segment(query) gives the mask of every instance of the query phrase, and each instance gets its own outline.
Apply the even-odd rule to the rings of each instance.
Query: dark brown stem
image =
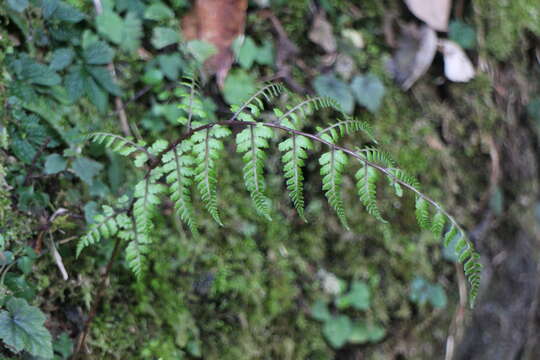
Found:
[[[102,277],[91,309],[88,317],[85,322],[83,331],[80,336],[77,345],[76,349],[74,353],[73,359],[77,359],[81,358],[83,349],[90,330],[90,327],[93,320],[97,313],[98,308],[105,291],[107,287],[107,283],[108,277],[114,263],[114,261],[118,254],[120,248],[121,238],[117,236],[115,243],[113,251],[109,260],[107,264],[106,269]]]

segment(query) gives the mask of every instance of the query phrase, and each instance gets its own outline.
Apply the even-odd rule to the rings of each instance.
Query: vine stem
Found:
[[[90,312],[85,322],[83,330],[78,340],[77,346],[74,352],[73,359],[77,359],[81,358],[82,350],[84,348],[90,329],[91,324],[97,313],[98,308],[105,291],[107,287],[107,281],[111,270],[115,260],[119,252],[121,241],[121,237],[116,237],[114,248],[110,258],[107,264],[106,269],[102,277]]]
[[[396,177],[390,170],[380,165],[366,159],[354,151],[332,143],[324,139],[319,136],[284,126],[278,122],[264,122],[244,121],[236,120],[236,114],[231,119],[207,124],[194,128],[170,144],[167,148],[157,155],[153,162],[151,162],[149,172],[159,165],[161,157],[167,152],[171,150],[193,134],[199,131],[210,129],[216,125],[234,127],[241,127],[254,126],[258,125],[281,130],[293,134],[306,137],[314,141],[328,146],[333,149],[341,151],[386,175],[387,177],[413,192],[418,196],[428,202],[449,219],[452,223],[461,233],[465,237],[466,233],[453,216],[448,213],[444,208],[435,201],[412,186]]]

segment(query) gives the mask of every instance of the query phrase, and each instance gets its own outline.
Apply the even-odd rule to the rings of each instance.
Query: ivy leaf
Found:
[[[352,91],[357,101],[368,109],[372,113],[376,112],[380,107],[385,91],[382,81],[376,76],[372,74],[365,75],[359,75],[354,78],[351,84]]]
[[[244,101],[248,99],[250,95],[254,93],[256,90],[255,80],[253,76],[242,70],[238,70],[234,71],[231,71],[225,80],[224,84],[223,93],[225,100],[228,104],[240,104]]]
[[[113,49],[108,46],[104,41],[97,41],[93,42],[83,49],[83,56],[87,64],[96,65],[102,65],[110,63],[113,59],[114,53]]]
[[[336,305],[339,309],[343,309],[351,306],[358,310],[365,310],[369,309],[370,303],[370,290],[366,283],[359,281],[355,281],[352,285],[350,292],[340,297],[336,301]]]
[[[321,300],[317,300],[311,309],[311,314],[314,319],[321,321],[326,321],[330,320],[332,316],[329,310],[328,309],[326,302],[325,302]]]
[[[22,12],[27,8],[29,4],[28,0],[7,0],[7,3],[10,8],[15,11],[20,13],[21,12]]]
[[[450,23],[449,28],[449,39],[459,44],[462,48],[469,49],[473,49],[476,44],[476,33],[473,27],[459,20],[455,20]]]
[[[180,42],[180,37],[179,33],[175,30],[171,28],[163,27],[156,27],[153,31],[151,42],[153,46],[157,49],[161,49],[165,47]]]
[[[217,53],[216,47],[212,44],[208,42],[200,40],[192,40],[187,43],[187,49],[194,58],[200,63],[202,63],[211,56]]]
[[[55,174],[62,171],[66,169],[67,163],[66,159],[60,155],[58,154],[52,154],[46,157],[45,166],[44,170],[45,174]]]
[[[35,356],[51,359],[53,358],[52,339],[50,334],[44,326],[45,316],[38,308],[29,305],[24,299],[16,298],[11,298],[6,305],[7,311],[0,311],[0,337],[2,341],[16,352],[24,350]]]
[[[352,325],[351,321],[348,317],[344,315],[340,315],[329,320],[325,323],[322,330],[324,335],[329,342],[332,347],[337,349],[342,347],[348,340],[351,334],[352,330]]]
[[[72,165],[72,169],[77,176],[82,180],[89,185],[92,185],[94,177],[103,169],[103,165],[91,159],[84,157],[79,157],[74,160]]]
[[[160,2],[157,3],[153,3],[145,9],[144,15],[144,19],[159,21],[169,19],[174,17],[174,12],[167,6]]]
[[[353,110],[354,106],[354,99],[350,88],[347,84],[340,80],[333,74],[318,75],[313,82],[314,87],[319,96],[328,97],[333,99],[337,101],[340,105],[343,111],[350,114]]]
[[[54,51],[52,55],[51,61],[49,65],[50,69],[57,71],[62,70],[71,64],[75,54],[71,48],[59,48]]]
[[[165,76],[171,80],[175,80],[178,79],[179,73],[181,68],[183,64],[181,57],[177,52],[172,54],[167,54],[159,55],[157,58],[161,70]]]

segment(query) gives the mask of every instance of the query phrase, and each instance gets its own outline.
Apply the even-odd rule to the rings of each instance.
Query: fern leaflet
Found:
[[[282,157],[284,175],[286,179],[286,184],[289,191],[289,195],[300,217],[305,221],[306,221],[304,214],[304,206],[303,183],[304,179],[302,169],[304,162],[307,157],[307,152],[305,151],[312,148],[311,140],[303,136],[299,136],[293,133],[291,137],[285,140],[279,144],[279,150],[284,153]]]
[[[140,151],[147,154],[147,150],[143,147],[138,145],[129,139],[123,137],[118,135],[100,132],[89,134],[88,138],[92,141],[96,143],[103,144],[107,148],[119,154],[124,156],[128,156],[136,151]]]
[[[387,223],[387,221],[383,218],[377,205],[376,192],[376,183],[380,174],[374,169],[370,166],[363,164],[356,174],[357,186],[358,194],[362,203],[366,209],[367,212],[383,223]]]
[[[79,241],[77,245],[76,254],[77,258],[79,256],[83,249],[90,245],[94,244],[98,242],[103,238],[107,238],[115,236],[118,231],[118,226],[116,220],[116,216],[115,212],[113,208],[109,206],[102,206],[103,214],[99,214],[94,217],[94,222],[90,228],[87,232]]]
[[[197,132],[192,135],[191,140],[193,143],[193,152],[196,156],[195,160],[197,164],[194,171],[194,178],[198,191],[207,210],[219,225],[223,225],[220,219],[217,204],[217,193],[216,162],[220,156],[220,152],[223,148],[223,144],[220,139],[229,135],[231,130],[217,125],[203,131]]]
[[[247,189],[249,191],[257,212],[268,220],[271,221],[270,210],[270,200],[265,194],[265,184],[263,174],[264,161],[266,158],[264,151],[269,145],[267,140],[273,136],[273,132],[271,128],[257,125],[252,125],[240,132],[236,137],[237,149],[238,153],[244,153],[243,158],[245,164],[243,171],[244,182]]]
[[[430,229],[430,223],[429,204],[423,197],[417,196],[416,202],[415,204],[416,210],[415,212],[417,221],[419,225],[422,229]]]
[[[166,178],[166,182],[169,186],[169,191],[172,202],[173,201],[176,212],[182,221],[186,224],[193,234],[198,234],[197,226],[193,211],[191,196],[191,188],[193,173],[193,168],[194,160],[190,153],[193,144],[188,140],[184,140],[180,145],[176,146],[171,150],[164,154],[162,160],[163,165],[162,169]]]
[[[431,226],[431,230],[437,239],[441,237],[445,223],[446,223],[446,217],[441,211],[437,211],[437,212],[433,218]]]
[[[344,227],[349,230],[346,218],[343,203],[340,192],[342,180],[342,173],[344,168],[348,161],[348,159],[342,151],[334,149],[321,155],[319,162],[321,166],[320,174],[323,176],[322,182],[323,184],[322,188],[330,204],[334,209]]]

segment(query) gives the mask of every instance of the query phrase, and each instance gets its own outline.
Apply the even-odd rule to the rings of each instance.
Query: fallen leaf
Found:
[[[413,24],[402,26],[402,31],[398,43],[398,48],[388,65],[389,70],[392,74],[395,80],[404,90],[408,90],[427,70],[432,62],[437,50],[437,36],[434,30],[424,24],[420,28]]]
[[[406,5],[413,14],[421,20],[428,24],[434,30],[447,32],[448,28],[448,23],[451,6],[451,0],[405,0]]]
[[[360,49],[364,48],[365,43],[361,32],[353,29],[343,29],[341,33],[343,37],[347,38],[356,48]]]
[[[445,76],[450,80],[456,82],[467,82],[473,78],[475,74],[474,67],[464,51],[457,43],[449,40],[442,40],[441,45],[444,58],[444,68]]]
[[[337,44],[335,38],[333,34],[333,30],[331,24],[327,20],[324,12],[322,10],[316,14],[313,22],[312,27],[308,35],[309,39],[316,44],[323,48],[327,53],[331,53],[335,52],[337,48]]]
[[[202,40],[215,46],[217,52],[206,60],[204,66],[204,70],[210,75],[216,74],[218,85],[223,88],[225,78],[232,65],[234,58],[231,46],[234,40],[239,36],[243,34],[247,7],[247,0],[196,0],[192,10],[182,20],[182,29],[184,37],[186,41],[195,40]]]

